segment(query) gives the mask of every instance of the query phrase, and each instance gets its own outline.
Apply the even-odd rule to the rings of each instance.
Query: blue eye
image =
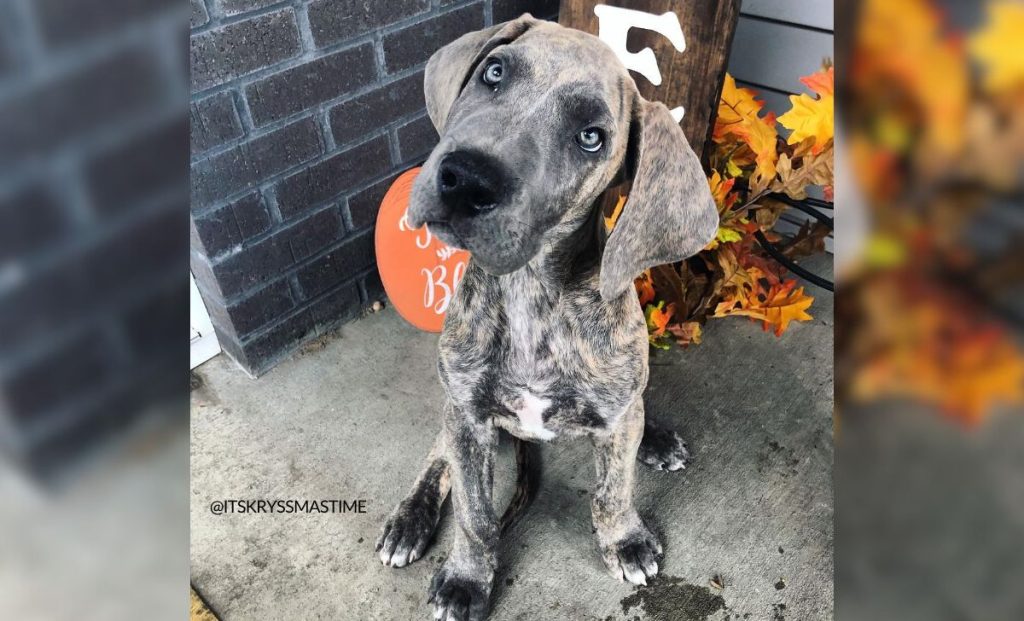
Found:
[[[604,135],[602,131],[594,126],[583,130],[575,136],[575,140],[578,146],[586,152],[595,153],[602,148],[604,140]]]
[[[490,59],[487,63],[481,76],[482,82],[492,87],[497,85],[503,78],[503,63],[497,59]]]

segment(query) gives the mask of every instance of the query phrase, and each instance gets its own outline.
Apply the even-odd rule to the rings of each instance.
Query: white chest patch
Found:
[[[522,390],[520,400],[517,408],[513,410],[517,416],[524,431],[540,439],[545,440],[553,439],[556,435],[553,431],[544,428],[543,414],[551,404],[551,400],[537,396],[526,390]]]

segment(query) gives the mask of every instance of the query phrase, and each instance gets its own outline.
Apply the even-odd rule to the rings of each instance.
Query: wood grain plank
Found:
[[[658,33],[636,28],[630,30],[626,48],[635,52],[647,47],[653,49],[662,77],[661,86],[655,86],[643,76],[631,72],[641,94],[644,98],[663,102],[670,108],[683,105],[685,112],[681,125],[695,152],[701,153],[709,135],[719,96],[739,13],[740,0],[690,0],[686,2],[675,0],[622,0],[599,2],[592,0],[562,0],[558,23],[598,35],[598,20],[593,10],[595,5],[603,4],[643,11],[657,15],[672,11],[678,16],[685,40],[685,51],[677,52],[670,41]]]

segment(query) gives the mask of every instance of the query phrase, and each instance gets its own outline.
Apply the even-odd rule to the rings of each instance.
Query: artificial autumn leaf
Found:
[[[984,82],[986,89],[995,93],[1009,91],[1024,85],[1024,8],[1024,4],[1004,0],[987,3],[988,20],[986,26],[971,38],[969,44],[970,51],[984,69],[985,77]]]
[[[614,227],[620,215],[627,200],[627,196],[620,195],[611,215],[604,218],[605,227],[607,232],[610,232]]]
[[[758,113],[765,103],[756,99],[754,91],[736,86],[734,78],[727,72],[723,84],[716,121],[712,136],[716,142],[722,142],[727,134],[742,136],[743,126],[751,119],[757,119]]]
[[[734,229],[726,227],[719,227],[719,228],[716,234],[716,240],[721,243],[727,243],[740,241],[742,239],[742,235]]]
[[[735,315],[747,316],[762,321],[765,329],[774,328],[775,336],[781,336],[792,321],[807,321],[814,318],[806,312],[813,302],[813,298],[804,294],[803,288],[795,289],[796,281],[791,280],[773,286],[766,292],[751,292],[741,298],[739,297],[724,301],[716,307],[714,316],[719,317]]]
[[[735,183],[735,178],[724,179],[716,169],[709,179],[709,186],[713,197],[720,213],[729,210],[735,203],[738,197],[736,194],[731,192]]]
[[[782,254],[790,258],[821,253],[825,251],[825,238],[833,231],[828,225],[822,222],[814,221],[815,222],[805,221],[790,241],[781,250]]]
[[[641,307],[645,307],[655,299],[655,291],[650,274],[650,270],[645,270],[634,282],[638,295],[639,300]]]
[[[674,304],[670,304],[666,307],[664,301],[660,301],[657,305],[649,304],[645,307],[645,317],[648,329],[650,335],[657,337],[664,335],[667,326],[675,310]]]
[[[702,340],[702,329],[700,323],[692,321],[669,325],[667,331],[674,337],[677,344],[686,347],[691,344],[701,344]]]
[[[781,154],[777,166],[778,177],[772,185],[772,192],[783,192],[795,199],[800,200],[807,197],[806,189],[810,185],[830,185],[834,180],[833,145],[830,141],[820,152],[814,155],[804,155],[800,167],[794,168],[792,159],[785,153]]]
[[[871,400],[896,397],[913,399],[940,407],[949,415],[971,425],[978,423],[999,404],[1013,405],[1024,402],[1024,354],[1004,328],[995,323],[945,283],[925,280],[918,274],[906,271],[889,271],[878,275],[859,290],[855,360],[850,393],[858,399]]]
[[[912,118],[901,120],[912,131],[920,134],[922,153],[945,155],[955,153],[964,140],[964,119],[970,95],[970,71],[961,38],[950,35],[945,13],[932,0],[864,0],[859,7],[859,25],[854,52],[857,62],[851,64],[849,78],[852,89],[863,97],[875,95],[882,107],[891,108],[892,101],[906,101],[910,105],[902,108],[914,110]]]
[[[651,345],[660,349],[669,349],[669,343],[665,342],[665,333],[669,322],[675,310],[674,304],[665,305],[664,301],[660,301],[657,305],[648,304],[645,309],[645,317],[648,329],[649,341]]]
[[[724,142],[727,136],[732,135],[744,141],[756,157],[757,172],[760,176],[769,178],[775,175],[774,163],[778,156],[776,146],[777,134],[774,115],[769,114],[763,119],[758,114],[765,103],[755,99],[755,94],[752,90],[738,87],[730,74],[726,73],[716,121],[712,136],[715,142]]]
[[[820,96],[834,95],[834,66],[828,66],[827,68],[808,76],[801,77],[800,81]]]
[[[812,136],[815,140],[812,152],[818,154],[833,137],[834,127],[834,69],[830,68],[800,79],[817,94],[816,98],[805,94],[789,96],[793,108],[778,119],[779,123],[792,131],[788,139],[788,144],[797,144]]]

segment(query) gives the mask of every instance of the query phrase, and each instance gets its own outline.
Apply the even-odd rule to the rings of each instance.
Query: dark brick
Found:
[[[100,297],[92,287],[91,276],[84,267],[81,252],[71,252],[65,261],[57,262],[33,273],[31,278],[25,278],[5,290],[0,298],[0,351],[13,354],[18,351],[29,348],[33,343],[51,334],[54,326],[70,325],[74,322],[80,323],[96,306]]]
[[[337,206],[331,206],[301,220],[293,226],[282,231],[278,234],[291,253],[294,261],[301,261],[315,254],[332,243],[342,238],[344,234],[344,229]]]
[[[287,178],[280,182],[277,187],[278,206],[283,217],[288,218],[337,197],[350,189],[378,176],[391,168],[387,136],[380,136],[369,141],[351,148],[309,168]]]
[[[347,283],[313,301],[309,308],[317,325],[324,326],[354,319],[359,316],[361,308],[358,288],[355,283]]]
[[[348,199],[348,207],[353,227],[357,230],[375,224],[382,200],[398,175],[393,175],[355,194]]]
[[[407,164],[417,163],[425,159],[432,149],[437,145],[439,137],[428,116],[424,116],[402,126],[397,129],[400,156],[402,163]]]
[[[256,125],[262,125],[292,115],[349,92],[360,89],[374,80],[376,75],[373,45],[368,43],[354,48],[341,51],[275,74],[247,86],[245,92],[251,114]]]
[[[344,144],[364,136],[410,114],[421,111],[426,107],[423,89],[423,73],[419,72],[376,89],[370,92],[338,105],[330,110],[330,125],[336,143]]]
[[[225,332],[240,340],[288,313],[295,307],[290,288],[286,280],[278,280],[242,299],[236,301],[225,307],[215,303],[207,305],[212,319]]]
[[[315,0],[309,4],[308,12],[311,30],[317,47],[322,47],[348,39],[353,38],[370,31],[429,10],[431,0],[392,0],[387,3],[386,11],[379,3],[362,0]]]
[[[323,152],[323,146],[315,120],[307,118],[260,136],[192,166],[191,173],[193,208],[201,208],[221,198],[225,198],[251,187],[259,181],[317,157]]]
[[[197,28],[202,26],[209,22],[209,15],[204,0],[191,0],[191,11],[190,24],[191,28]]]
[[[367,304],[370,305],[377,301],[385,301],[387,297],[379,272],[375,271],[364,278],[363,285],[367,294]]]
[[[0,167],[46,153],[62,145],[89,135],[99,135],[122,124],[128,119],[150,112],[164,101],[165,84],[160,62],[148,48],[131,47],[88,66],[0,102]]]
[[[177,268],[188,251],[188,240],[183,234],[188,228],[187,210],[183,199],[161,207],[160,211],[152,212],[134,221],[117,234],[107,237],[103,242],[92,248],[80,260],[89,285],[97,296],[108,295],[112,297],[123,292],[143,290],[151,285],[155,278]]]
[[[282,272],[291,266],[293,261],[290,249],[276,236],[271,236],[241,250],[215,261],[210,269],[224,298],[229,299],[236,297],[251,289],[261,286],[274,279]],[[199,273],[195,273],[197,278],[202,279]]]
[[[144,358],[151,360],[167,359],[179,361],[184,366],[186,355],[179,351],[180,337],[174,333],[189,320],[189,284],[183,274],[180,280],[165,287],[154,291],[122,313],[120,324],[131,355],[136,359]]]
[[[315,296],[350,278],[375,263],[374,238],[373,232],[367,232],[350,240],[341,246],[306,266],[299,269],[296,276],[306,296]]]
[[[389,72],[398,72],[425,62],[439,48],[468,32],[481,29],[484,25],[483,3],[476,3],[423,21],[385,36],[383,42],[385,65]]]
[[[197,235],[207,256],[214,257],[247,240],[268,230],[271,225],[271,218],[260,193],[255,192],[224,206],[194,217],[193,221]]]
[[[190,42],[191,85],[193,92],[201,91],[284,61],[297,55],[302,50],[294,14],[290,8],[257,17],[192,36]]]
[[[31,4],[35,11],[36,24],[45,45],[52,49],[65,49],[73,45],[95,37],[120,31],[130,24],[165,11],[168,6],[167,0],[78,0],[71,2],[64,0],[34,0]]]
[[[230,16],[237,15],[269,6],[275,4],[280,3],[284,0],[212,0],[215,12],[221,15]]]
[[[559,10],[559,0],[492,0],[492,8],[493,20],[495,24],[514,19],[527,12],[538,18],[548,18],[556,16]]]
[[[190,104],[190,136],[191,152],[193,157],[229,141],[242,137],[244,131],[235,107],[233,95],[229,92],[222,92]]]
[[[181,118],[160,126],[135,137],[129,142],[99,155],[85,165],[85,175],[94,210],[102,214],[120,213],[132,208],[146,198],[177,190],[185,197],[187,185],[186,177],[187,145],[185,119]]]
[[[306,339],[316,335],[316,319],[311,309],[303,309],[249,340],[239,347],[244,360],[239,361],[250,370],[253,375],[259,375],[266,371],[271,365]]]
[[[22,424],[39,421],[48,411],[80,398],[95,388],[113,379],[116,364],[110,354],[113,348],[103,332],[93,328],[59,344],[44,355],[30,363],[17,368],[9,375],[0,380],[0,395],[4,396],[9,410],[16,421]]]
[[[50,189],[40,183],[22,187],[15,191],[0,196],[0,263],[25,257],[45,249],[50,245],[65,237],[72,228],[61,202]]]

